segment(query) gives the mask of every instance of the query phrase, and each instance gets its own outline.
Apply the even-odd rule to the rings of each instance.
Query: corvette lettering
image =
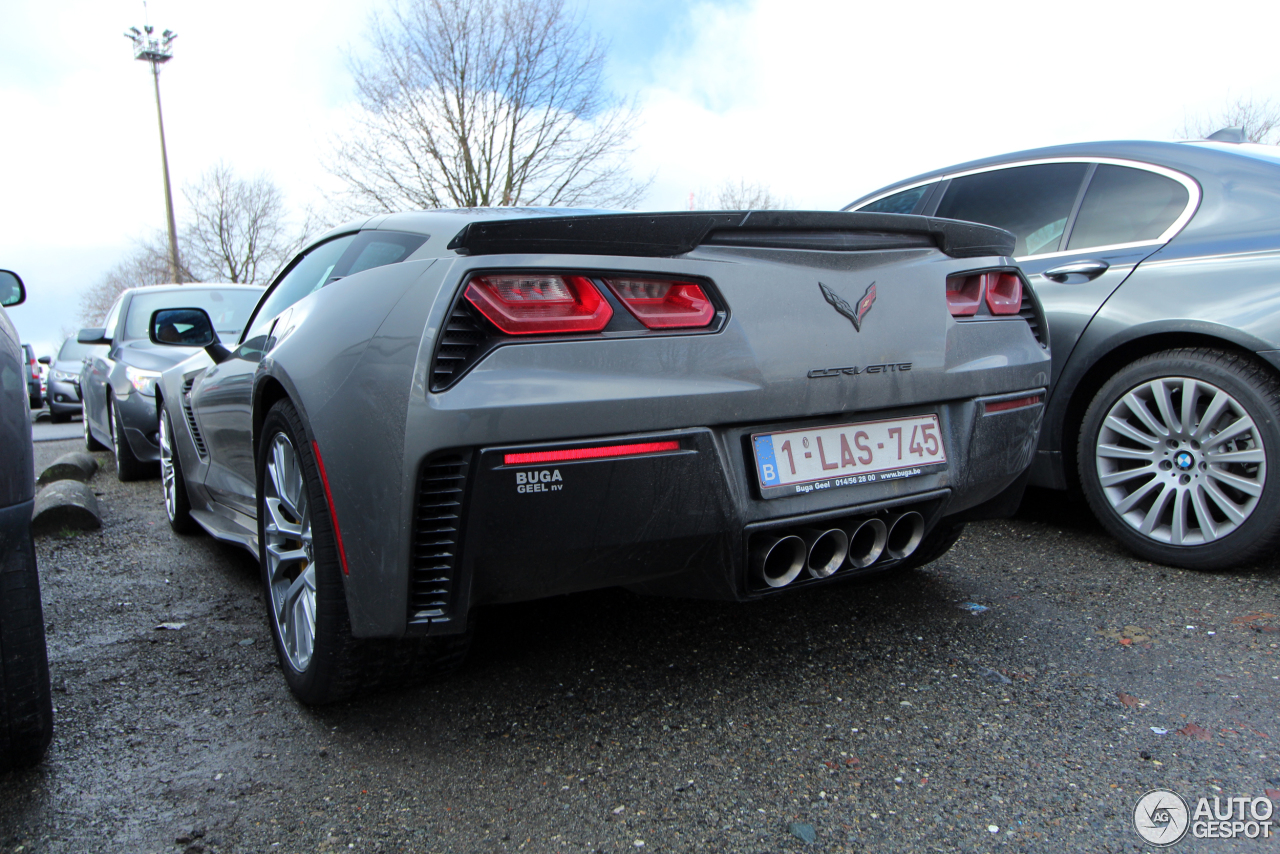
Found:
[[[856,376],[863,373],[872,374],[911,371],[913,363],[907,362],[903,363],[890,363],[874,364],[863,367],[854,366],[817,369],[810,370],[807,374],[808,378],[818,378],[842,376]]]

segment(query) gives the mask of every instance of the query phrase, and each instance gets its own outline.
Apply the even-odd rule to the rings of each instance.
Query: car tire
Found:
[[[162,493],[170,526],[175,533],[186,535],[197,533],[201,528],[191,515],[191,505],[181,465],[180,455],[174,445],[174,429],[166,407],[161,405],[158,426]]]
[[[36,559],[31,539],[28,535],[24,541],[6,542],[0,536],[0,772],[31,766],[39,762],[51,740],[53,725],[48,665]]]
[[[43,408],[43,399],[41,395],[37,394],[33,395],[29,395],[29,408],[32,410],[39,410]]]
[[[108,450],[106,446],[97,440],[93,435],[88,414],[88,408],[86,404],[82,418],[82,423],[85,449],[90,452],[98,452]]]
[[[68,423],[71,419],[71,413],[65,413],[51,412],[50,417],[52,423]]]
[[[1215,570],[1248,564],[1274,553],[1280,542],[1280,382],[1269,368],[1247,356],[1206,348],[1188,348],[1159,352],[1129,364],[1104,384],[1088,408],[1081,427],[1078,449],[1080,482],[1091,509],[1105,528],[1135,554],[1152,562],[1191,569]]]
[[[113,399],[109,404],[109,424],[112,437],[113,451],[116,467],[117,479],[122,482],[129,482],[139,480],[147,474],[146,465],[137,459],[124,434],[124,430],[120,423],[119,411]]]
[[[342,701],[356,693],[401,686],[424,677],[443,675],[457,667],[465,655],[471,635],[424,639],[356,639],[352,634],[336,537],[315,455],[295,407],[287,399],[276,402],[264,419],[257,457],[259,557],[270,628],[284,676],[294,696],[306,705],[322,705]]]

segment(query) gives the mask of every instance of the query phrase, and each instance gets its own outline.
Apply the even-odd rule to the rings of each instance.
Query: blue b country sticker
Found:
[[[779,479],[772,441],[768,435],[754,437],[755,452],[761,483],[765,486],[775,486],[779,484]]]

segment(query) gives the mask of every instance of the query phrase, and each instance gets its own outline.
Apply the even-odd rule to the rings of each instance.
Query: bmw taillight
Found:
[[[950,315],[957,317],[970,317],[976,315],[984,300],[990,313],[997,316],[1017,315],[1021,309],[1022,293],[1022,279],[1013,271],[996,271],[961,274],[949,277],[946,282],[946,298]]]
[[[700,285],[688,281],[630,277],[604,279],[605,283],[636,318],[646,327],[652,329],[687,328],[705,327],[715,316],[715,307]]]
[[[490,274],[471,278],[465,291],[466,300],[504,333],[512,335],[559,333],[598,332],[608,324],[613,312],[608,302],[587,277],[553,274]]]

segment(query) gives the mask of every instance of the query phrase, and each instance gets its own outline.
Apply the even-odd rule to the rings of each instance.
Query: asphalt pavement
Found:
[[[57,441],[74,439],[82,436],[83,424],[80,416],[73,416],[71,421],[58,424],[53,423],[48,409],[31,411],[33,442]]]
[[[118,484],[109,454],[97,455],[105,468],[92,482],[105,516],[102,531],[38,539],[56,713],[55,740],[41,768],[0,778],[0,852],[684,852],[1155,851],[1133,829],[1133,811],[1143,793],[1163,786],[1195,805],[1200,797],[1280,798],[1279,562],[1215,575],[1170,569],[1135,560],[1060,494],[1033,494],[1016,519],[972,525],[950,553],[928,567],[881,583],[836,585],[749,605],[642,597],[614,590],[481,610],[473,652],[459,673],[443,681],[314,711],[293,702],[274,661],[253,558],[204,536],[178,537],[166,525],[158,481]],[[1274,841],[1187,839],[1173,851],[1274,851]],[[39,464],[79,446],[79,441],[38,444]]]

